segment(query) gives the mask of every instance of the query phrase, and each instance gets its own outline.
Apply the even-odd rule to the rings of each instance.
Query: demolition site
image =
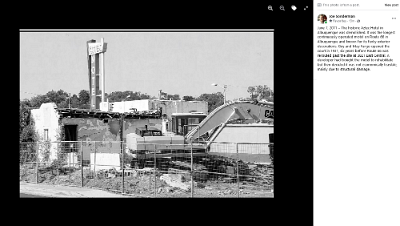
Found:
[[[249,101],[227,102],[208,113],[208,103],[202,101],[164,100],[160,90],[159,99],[152,99],[116,102],[109,102],[104,98],[105,88],[104,55],[107,49],[107,45],[102,38],[100,42],[93,40],[87,41],[88,70],[89,86],[91,102],[90,109],[59,108],[53,103],[43,103],[39,109],[31,109],[31,115],[35,122],[35,129],[43,140],[35,143],[20,143],[20,180],[35,183],[43,183],[74,186],[91,187],[138,197],[273,197],[274,173],[273,159],[274,155],[274,103],[265,101]]]

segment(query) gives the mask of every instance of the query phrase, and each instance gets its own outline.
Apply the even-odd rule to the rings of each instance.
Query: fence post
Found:
[[[61,141],[59,146],[57,147],[57,151],[59,152],[57,156],[58,161],[59,160],[62,159],[62,155],[65,144],[64,146],[65,143],[61,143],[63,142]],[[55,165],[56,167],[56,175],[58,176],[56,176],[58,179],[59,175],[60,168],[60,164],[59,162]]]
[[[123,142],[122,145],[121,145],[123,149],[122,150],[122,175],[123,173],[122,178],[122,194],[124,194],[124,167],[125,169],[124,164],[124,147]],[[124,141],[120,141],[122,142]]]
[[[154,195],[155,197],[157,193],[156,180],[156,144],[154,144],[154,180],[155,178],[154,188],[155,190]]]
[[[145,155],[144,162],[144,167],[147,168],[147,158],[151,153],[149,153],[149,155],[146,154],[147,150],[147,146],[145,143],[145,152],[144,157]],[[148,173],[149,177],[149,193],[151,193],[151,171],[146,172],[145,170],[145,175],[147,175]],[[148,151],[150,152],[150,150]]]
[[[194,190],[193,192],[194,187],[193,184],[194,184],[193,179],[193,145],[191,140],[191,198],[193,198],[193,194]]]
[[[36,172],[36,184],[38,184],[38,171],[39,157],[38,159],[39,155],[39,142],[36,142],[36,170],[35,168]]]
[[[236,143],[237,160],[237,185],[238,199],[239,197],[240,190],[239,187],[239,182],[240,184],[239,179],[239,162],[238,147],[238,143]]]
[[[81,139],[80,153],[81,151],[81,187],[85,186],[84,185],[84,181],[83,174],[84,176],[83,171],[83,149],[82,144],[83,146],[83,142]]]
[[[76,166],[74,160],[74,152],[77,150],[75,150],[77,143],[74,142],[75,146],[73,146],[74,148],[74,150],[72,150],[70,155],[72,159],[72,165],[75,169]]]
[[[94,175],[93,179],[96,180],[96,170],[95,172],[96,164],[96,152],[97,148],[96,145],[96,141],[94,141],[94,163],[93,164],[94,168],[93,166],[94,171]]]

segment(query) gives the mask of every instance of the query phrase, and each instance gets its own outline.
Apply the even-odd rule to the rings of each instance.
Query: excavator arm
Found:
[[[240,120],[245,123],[258,122],[262,122],[263,119],[273,118],[274,113],[273,104],[269,103],[258,103],[254,102],[250,103],[246,102],[235,102],[233,103],[228,103],[220,106],[210,113],[198,126],[193,129],[185,136],[185,140],[189,142],[193,138],[199,137],[212,130],[219,126],[224,125],[230,121],[235,120]]]

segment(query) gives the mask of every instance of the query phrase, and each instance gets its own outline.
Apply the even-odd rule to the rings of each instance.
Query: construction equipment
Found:
[[[210,142],[224,127],[226,124],[233,123],[247,124],[250,123],[266,123],[273,124],[274,112],[273,103],[265,102],[266,103],[258,102],[234,102],[225,104],[217,108],[208,115],[205,119],[200,122],[198,126],[194,127],[190,132],[185,135],[185,141],[189,143],[197,138],[206,137],[206,140]]]
[[[268,124],[273,126],[273,122],[274,112],[273,103],[249,102],[235,102],[231,103],[227,103],[215,109],[208,115],[201,113],[178,113],[172,114],[172,128],[169,129],[170,133],[169,135],[160,136],[161,131],[151,128],[138,128],[136,134],[132,133],[126,135],[128,149],[130,153],[134,153],[136,159],[141,159],[160,158],[168,158],[172,156],[179,156],[183,157],[190,154],[191,150],[193,150],[194,155],[204,155],[210,143],[214,140],[227,124]]]
[[[186,157],[190,156],[192,151],[194,156],[205,156],[205,149],[204,145],[185,144],[183,136],[176,135],[168,136],[161,136],[161,130],[151,127],[141,127],[136,129],[136,133],[130,133],[126,135],[126,140],[128,151],[127,153],[133,157],[131,164],[131,166],[135,168],[152,167],[156,164],[165,168],[169,164],[171,157],[178,158]]]
[[[193,112],[189,113],[172,113],[171,118],[172,116],[172,125],[169,129],[169,131],[176,135],[180,135],[184,136],[194,128],[198,126],[199,123],[207,117],[207,115],[202,112]]]
[[[212,111],[208,116],[205,114],[200,112],[186,113],[176,113],[172,114],[172,126],[168,131],[172,132],[167,136],[163,136],[167,141],[171,136],[176,140],[183,140],[186,145],[197,139],[197,141],[201,138],[207,141],[213,141],[209,139],[215,138],[218,133],[223,129],[225,125],[231,123],[235,124],[264,123],[273,124],[274,112],[273,103],[265,102],[266,103],[258,102],[235,102],[222,105]],[[156,130],[150,130],[146,127],[144,131],[144,129],[136,131],[136,135],[127,134],[127,140],[131,140],[128,138],[136,138],[138,134],[145,140],[143,133],[147,131],[147,133]],[[153,141],[161,139],[160,137],[153,139],[147,139],[147,141]],[[156,136],[160,136],[159,131]],[[179,144],[183,144],[181,141]]]

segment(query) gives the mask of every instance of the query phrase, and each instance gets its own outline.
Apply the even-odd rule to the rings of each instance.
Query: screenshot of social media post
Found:
[[[316,8],[319,12],[316,18],[315,36],[316,48],[316,68],[318,72],[352,72],[357,71],[366,72],[373,71],[377,72],[384,71],[398,71],[399,61],[399,44],[400,38],[397,30],[399,25],[398,21],[400,18],[396,18],[396,11],[398,14],[398,4],[371,4],[364,6],[365,3],[319,3]],[[366,10],[369,6],[372,10]]]
[[[399,1],[363,1],[315,0],[314,4],[313,19],[313,117],[314,217],[314,225],[400,225],[400,221],[398,217],[400,197],[400,180],[393,178],[399,178],[400,168],[400,69],[400,28]]]

